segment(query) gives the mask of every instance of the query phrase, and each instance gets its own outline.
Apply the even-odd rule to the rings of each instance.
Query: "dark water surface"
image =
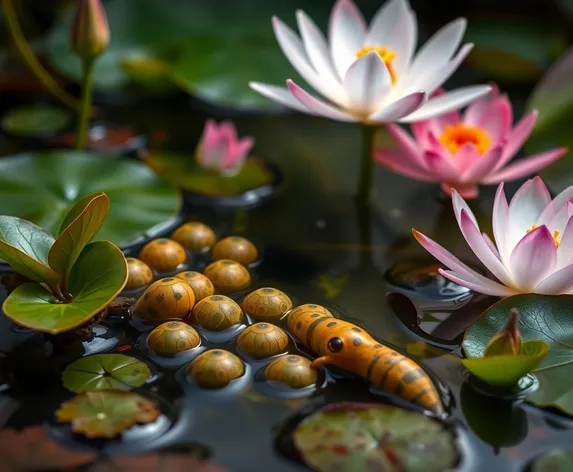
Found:
[[[416,183],[377,168],[377,187],[371,210],[357,209],[351,197],[356,185],[359,151],[359,131],[351,126],[303,116],[279,117],[243,117],[238,119],[240,133],[257,137],[256,154],[275,161],[284,170],[285,182],[280,195],[251,210],[216,211],[193,208],[187,217],[211,224],[221,234],[240,234],[255,240],[264,254],[263,262],[253,270],[255,287],[273,286],[291,295],[295,304],[314,303],[326,306],[338,315],[361,325],[374,336],[411,354],[449,387],[453,399],[452,421],[458,421],[465,448],[460,469],[468,471],[523,471],[531,459],[551,447],[569,447],[573,438],[573,420],[518,402],[487,397],[468,384],[458,358],[462,331],[495,300],[470,293],[436,275],[436,264],[415,241],[410,230],[415,227],[472,263],[476,263],[461,237],[449,201],[441,199],[437,186]],[[133,429],[123,443],[111,442],[105,446],[107,452],[152,450],[183,443],[189,448],[200,446],[217,463],[237,472],[256,471],[292,472],[306,468],[280,455],[275,448],[276,429],[309,400],[270,398],[253,390],[224,396],[182,388],[174,370],[159,368],[149,358],[145,359],[159,375],[140,391],[159,400],[165,416],[156,424]],[[149,137],[161,129],[168,133],[165,149],[192,151],[202,129],[205,113],[188,109],[185,97],[178,103],[164,103],[135,111],[127,105],[108,106],[106,118],[120,124],[131,123]],[[19,427],[53,421],[53,413],[62,401],[72,397],[42,365],[47,377],[33,393],[6,392],[0,402],[0,424]],[[18,344],[25,342],[25,353],[43,349],[43,340],[16,329],[2,316],[0,323],[0,350],[10,359]],[[362,382],[345,380],[318,390],[311,401],[343,399],[371,399]],[[107,347],[140,357],[145,356],[135,345],[140,333],[123,323],[109,324]],[[493,187],[472,204],[483,230],[489,232]],[[53,434],[64,441],[89,446],[74,438],[65,427],[53,425]],[[10,153],[22,144],[3,139],[2,154]],[[378,401],[387,401],[388,397],[376,396]],[[436,351],[432,346],[442,347],[445,351]],[[513,192],[518,184],[508,186]]]

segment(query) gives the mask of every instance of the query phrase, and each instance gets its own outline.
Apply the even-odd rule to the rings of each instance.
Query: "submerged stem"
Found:
[[[84,59],[82,63],[83,71],[81,108],[78,119],[78,124],[76,136],[76,150],[85,150],[88,136],[88,130],[89,114],[91,106],[93,89],[93,81],[94,61],[93,57],[88,59]]]
[[[361,133],[362,137],[361,148],[361,155],[359,175],[357,199],[359,204],[369,204],[373,181],[373,170],[374,166],[373,155],[376,128],[374,126],[366,124],[361,124]]]

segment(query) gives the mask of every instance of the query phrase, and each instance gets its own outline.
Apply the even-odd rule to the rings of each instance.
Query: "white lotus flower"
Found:
[[[274,31],[282,50],[290,62],[304,80],[331,103],[315,98],[289,79],[286,88],[252,82],[250,87],[274,101],[308,114],[317,115],[340,121],[373,123],[421,121],[462,107],[490,91],[490,86],[482,85],[461,88],[439,97],[427,100],[453,73],[472,49],[473,44],[466,44],[454,55],[459,46],[466,27],[466,19],[460,18],[446,25],[431,38],[414,57],[417,38],[417,24],[414,12],[410,8],[407,0],[390,0],[375,14],[369,28],[353,0],[337,0],[331,14],[328,42],[312,20],[303,11],[297,11],[297,19],[302,39],[279,19],[273,16]]]
[[[495,243],[486,234],[481,232],[476,219],[466,203],[454,189],[452,193],[454,212],[463,235],[471,249],[484,265],[499,281],[494,281],[476,272],[428,237],[414,230],[414,235],[420,244],[450,270],[439,270],[442,275],[454,282],[484,294],[503,297],[524,293],[556,295],[573,293],[573,185],[567,188],[552,200],[547,188],[539,176],[522,184],[508,205],[503,189],[504,183],[499,184],[493,208],[493,231]]]

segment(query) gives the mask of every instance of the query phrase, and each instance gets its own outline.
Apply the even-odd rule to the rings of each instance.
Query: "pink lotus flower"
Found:
[[[522,185],[508,205],[503,189],[503,182],[498,187],[493,209],[493,229],[495,244],[485,233],[481,233],[476,219],[468,206],[456,190],[452,190],[453,209],[464,238],[474,253],[498,281],[491,280],[472,269],[428,237],[413,229],[413,234],[422,246],[450,270],[439,270],[443,276],[456,283],[483,294],[504,297],[520,293],[531,293],[556,295],[573,293],[573,186],[569,187],[552,200],[545,185],[540,177],[535,177]]]
[[[489,94],[470,105],[462,116],[457,110],[438,117],[411,124],[414,139],[396,125],[388,125],[388,130],[401,150],[379,149],[374,152],[378,162],[396,172],[415,179],[431,182],[441,182],[442,189],[450,196],[453,187],[465,198],[475,198],[479,193],[478,184],[490,185],[521,178],[534,173],[553,162],[567,152],[566,148],[553,149],[508,165],[530,134],[537,118],[537,112],[533,111],[528,114],[512,129],[512,107],[510,101],[494,87]]]
[[[212,120],[207,120],[203,135],[196,150],[196,160],[200,166],[207,169],[216,170],[227,176],[234,176],[240,171],[250,151],[254,145],[254,139],[251,137],[238,138],[236,128],[232,122],[225,121],[218,125]]]

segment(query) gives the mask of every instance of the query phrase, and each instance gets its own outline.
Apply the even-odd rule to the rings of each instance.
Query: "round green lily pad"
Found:
[[[315,470],[322,472],[332,471],[345,472],[375,470],[388,472],[397,470],[395,466],[399,462],[402,472],[440,472],[453,468],[459,459],[454,434],[441,423],[420,413],[386,405],[348,402],[330,404],[314,413],[302,421],[293,433],[293,442],[305,462]]]
[[[139,423],[144,424],[153,422],[162,414],[154,402],[134,393],[111,389],[109,390],[87,391],[62,404],[56,412],[56,417],[59,422],[70,423],[73,431],[89,438],[112,438]]]
[[[45,105],[33,105],[20,107],[9,110],[2,120],[2,129],[6,132],[14,135],[26,137],[41,137],[50,136],[62,131],[69,127],[72,121],[72,116],[70,112],[64,109]]]
[[[121,354],[98,354],[84,357],[68,365],[62,375],[63,386],[75,393],[106,389],[115,389],[128,390],[135,387],[141,387],[150,376],[151,372],[147,364],[133,357]]]
[[[531,472],[570,472],[573,468],[573,451],[568,451],[560,449],[554,449],[544,454],[533,462],[530,468]]]
[[[54,235],[58,234],[62,222],[67,213],[81,197],[97,191],[106,192],[111,206],[107,220],[96,236],[96,240],[107,240],[123,248],[178,215],[181,205],[181,198],[177,189],[157,177],[155,173],[144,164],[133,160],[114,158],[100,154],[69,151],[42,151],[11,156],[0,159],[0,214],[19,217],[34,223]]]

